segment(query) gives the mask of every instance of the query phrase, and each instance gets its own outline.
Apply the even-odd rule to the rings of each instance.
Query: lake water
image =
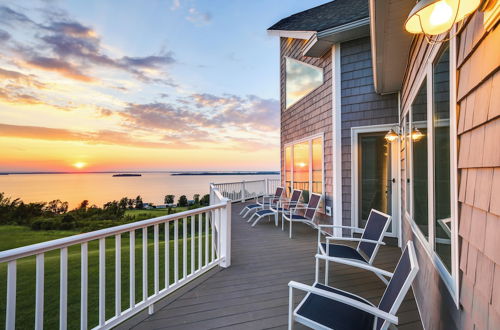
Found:
[[[216,175],[186,176],[173,176],[169,173],[143,173],[141,177],[112,177],[112,173],[82,173],[78,174],[22,174],[0,175],[0,191],[13,198],[20,198],[25,202],[45,202],[57,199],[68,202],[70,208],[76,207],[86,198],[90,203],[100,206],[109,201],[118,200],[123,197],[135,198],[138,194],[142,196],[144,202],[151,202],[157,204],[163,204],[165,194],[174,194],[176,202],[180,195],[186,195],[190,200],[194,194],[203,195],[209,193],[209,183],[215,183],[234,182],[246,180],[261,180],[267,178],[278,179],[280,175]]]

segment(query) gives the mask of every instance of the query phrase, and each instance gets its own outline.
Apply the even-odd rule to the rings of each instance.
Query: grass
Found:
[[[34,328],[35,300],[35,257],[28,257],[17,260],[17,285],[16,328],[21,329]],[[60,262],[59,251],[53,251],[45,254],[45,268],[44,327],[48,329],[57,328],[59,324],[59,280]],[[79,328],[80,316],[80,289],[81,263],[80,245],[68,247],[68,329]],[[0,250],[10,249],[16,247],[68,236],[77,233],[73,231],[33,231],[26,227],[16,226],[0,226]],[[90,329],[98,324],[98,288],[99,260],[98,241],[90,241],[88,247],[88,324]],[[106,320],[115,314],[115,237],[106,238]],[[129,307],[130,276],[129,271],[130,238],[128,233],[121,236],[121,299],[122,311]],[[136,303],[142,300],[143,293],[142,286],[142,230],[137,230],[135,236],[135,299]],[[147,259],[148,267],[148,295],[154,294],[154,261],[153,228],[148,229]],[[165,237],[164,226],[160,224],[159,263],[159,280],[160,290],[165,287]],[[5,324],[6,288],[6,264],[2,263],[0,267],[0,324]],[[173,224],[170,224],[170,237],[168,241],[170,254],[169,277],[169,284],[174,282],[174,270],[173,259],[174,253]],[[191,273],[191,254],[190,219],[184,219],[187,223],[187,274]],[[179,239],[179,269],[178,273],[179,279],[184,276],[182,264],[183,246],[183,240]],[[210,236],[202,235],[202,267],[205,263],[205,245],[208,238],[209,252],[212,248]],[[195,236],[195,269],[199,269],[198,256],[198,240],[199,236]],[[163,210],[132,211],[131,212],[146,212],[150,215],[159,216]],[[179,237],[183,237],[182,231],[183,223],[179,220]],[[202,221],[202,233],[206,232],[205,221]],[[198,226],[196,222],[196,232],[198,233]]]

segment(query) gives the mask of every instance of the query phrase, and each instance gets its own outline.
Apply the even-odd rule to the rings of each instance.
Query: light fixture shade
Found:
[[[421,140],[424,136],[424,135],[418,128],[414,128],[412,132],[411,133],[411,137],[414,142],[417,142]]]
[[[437,35],[449,31],[455,23],[460,21],[479,7],[482,1],[483,0],[420,0],[414,7],[410,13],[405,23],[405,28],[408,32],[416,34],[421,33],[429,35]]]
[[[392,129],[390,129],[390,131],[385,135],[385,139],[389,142],[392,142],[398,139],[399,135]]]

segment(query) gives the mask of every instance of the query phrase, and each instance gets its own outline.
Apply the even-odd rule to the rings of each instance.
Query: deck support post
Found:
[[[231,200],[225,198],[222,202],[227,206],[219,212],[220,220],[220,235],[221,259],[220,266],[226,268],[231,265]]]

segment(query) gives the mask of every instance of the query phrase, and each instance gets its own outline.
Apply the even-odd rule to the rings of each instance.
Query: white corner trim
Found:
[[[341,61],[340,44],[335,44],[332,48],[332,132],[332,146],[333,150],[332,155],[332,161],[333,181],[332,179],[333,192],[332,196],[333,202],[333,224],[341,226],[342,224],[342,175],[341,130]],[[342,230],[339,228],[335,228],[333,234],[338,237],[342,236]]]

